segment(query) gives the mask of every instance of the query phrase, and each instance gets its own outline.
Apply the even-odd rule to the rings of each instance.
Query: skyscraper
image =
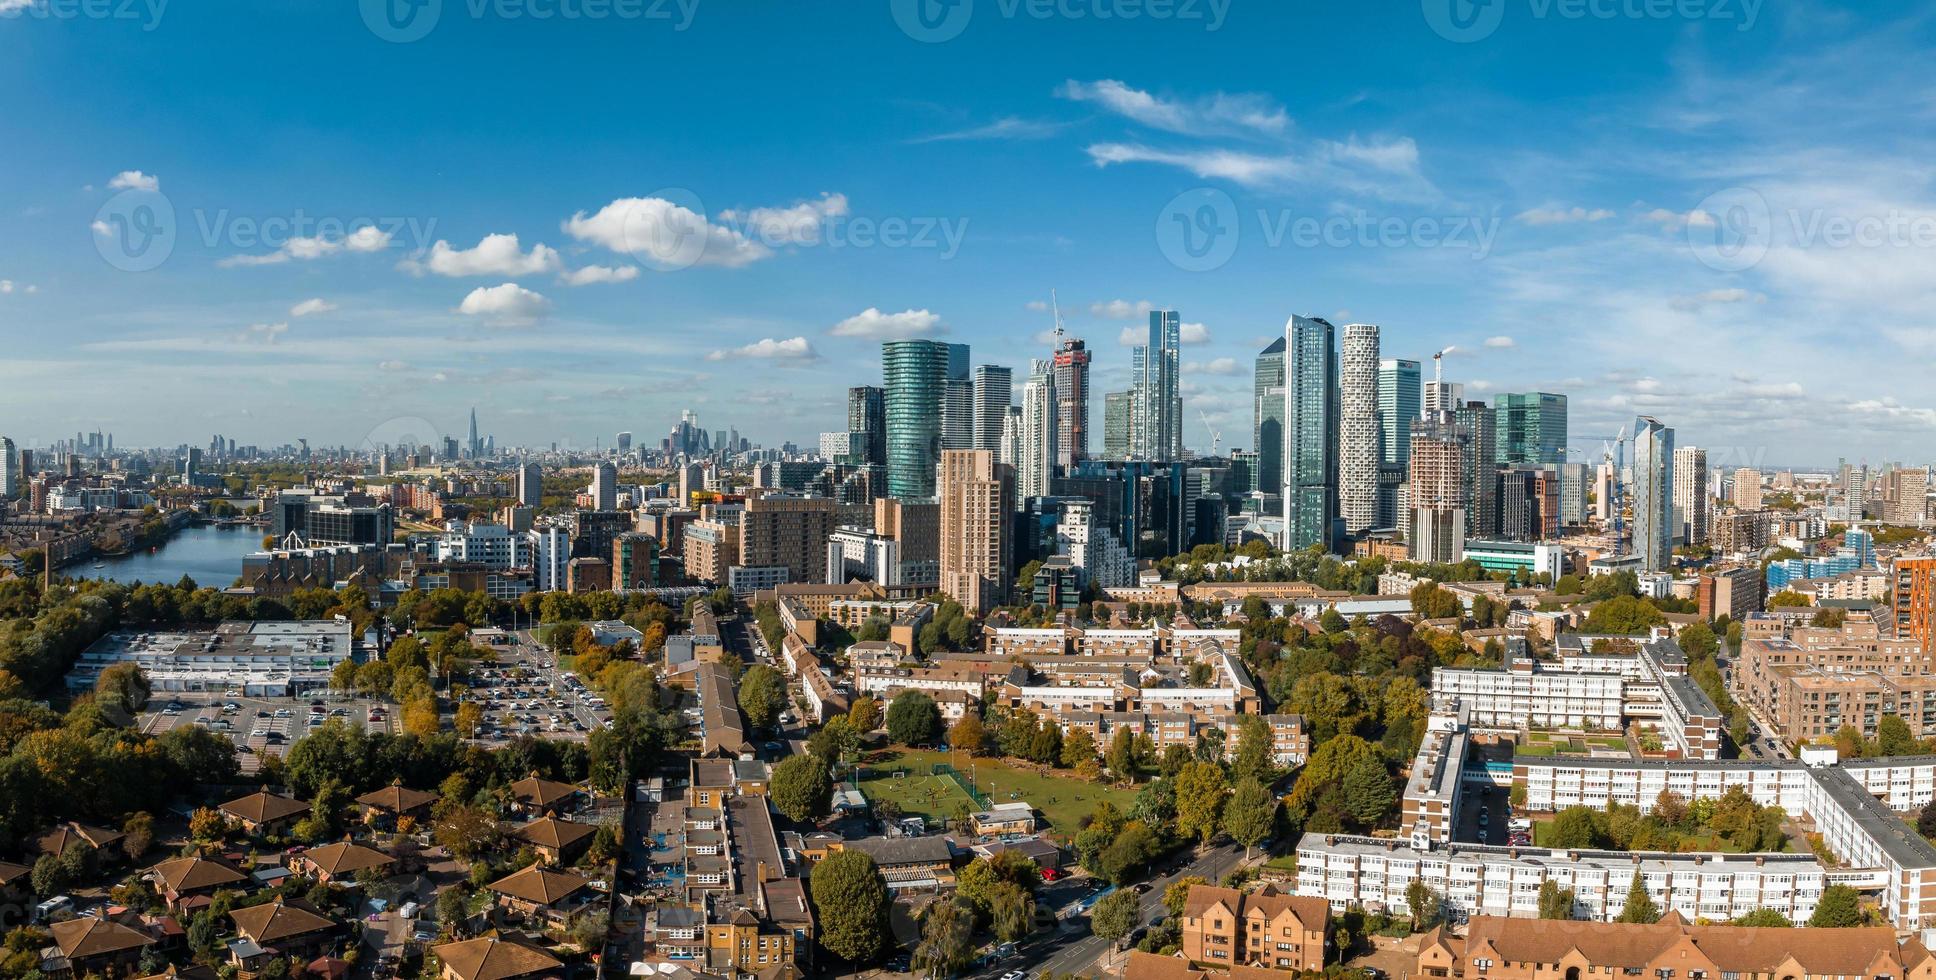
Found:
[[[976,417],[975,394],[973,383],[970,379],[950,378],[944,382],[944,398],[942,412],[942,449],[967,449],[974,448],[976,437],[975,425]]]
[[[1110,392],[1105,394],[1104,415],[1104,437],[1103,458],[1110,460],[1121,460],[1129,457],[1131,449],[1132,408],[1133,392]]]
[[[1316,544],[1329,551],[1333,544],[1333,523],[1337,510],[1338,452],[1338,360],[1334,326],[1322,318],[1294,316],[1286,324],[1284,499],[1286,550],[1300,550]]]
[[[1565,462],[1567,443],[1567,399],[1564,395],[1541,392],[1501,393],[1495,397],[1498,463],[1505,465],[1526,465],[1557,464]]]
[[[1011,369],[1004,366],[982,365],[975,367],[972,384],[973,391],[974,437],[972,449],[999,450],[1003,424],[1013,398]]]
[[[527,462],[520,464],[517,488],[518,503],[522,506],[537,507],[542,505],[542,468],[538,463]]]
[[[1379,366],[1378,408],[1382,433],[1381,462],[1404,464],[1409,460],[1411,425],[1419,418],[1423,407],[1420,362],[1406,359],[1382,359]]]
[[[859,457],[848,461],[856,465],[885,466],[887,449],[883,388],[869,386],[856,386],[848,390],[847,430],[858,437]]]
[[[1081,339],[1064,339],[1053,355],[1053,380],[1057,401],[1057,467],[1068,468],[1089,457],[1089,375],[1091,355]]]
[[[1285,383],[1285,339],[1279,336],[1257,356],[1254,369],[1254,418],[1253,443],[1258,457],[1250,488],[1268,493],[1277,492],[1283,485],[1284,427],[1286,405],[1284,389]]]
[[[1378,418],[1378,394],[1380,330],[1375,324],[1348,324],[1343,331],[1340,384],[1339,435],[1339,507],[1347,532],[1357,534],[1376,526],[1378,517],[1378,473],[1381,435]]]
[[[1135,347],[1132,354],[1132,394],[1131,453],[1135,458],[1159,462],[1175,461],[1182,455],[1182,413],[1180,391],[1180,317],[1176,311],[1151,311],[1147,344]]]
[[[1053,363],[1048,360],[1035,360],[1022,395],[1019,455],[1016,477],[1018,504],[1030,498],[1050,495],[1058,452],[1057,439],[1059,432],[1057,413],[1059,399],[1054,384]]]
[[[476,408],[470,410],[468,449],[469,457],[474,460],[481,457],[481,444],[478,433]]]
[[[594,465],[592,488],[592,496],[594,500],[594,509],[600,511],[611,511],[617,509],[617,470],[611,462],[601,461]]]
[[[15,445],[10,438],[0,436],[0,500],[11,499],[17,495],[19,478],[17,471],[17,463]]]
[[[971,616],[981,616],[1002,602],[1009,573],[1007,526],[1011,511],[1012,477],[988,450],[950,450],[941,452],[938,479],[940,506],[940,590],[957,600]]]
[[[1674,431],[1652,417],[1640,417],[1635,420],[1631,485],[1629,490],[1633,513],[1632,531],[1633,551],[1639,558],[1644,571],[1661,571],[1669,567],[1673,538],[1672,515]]]
[[[1732,501],[1736,508],[1743,510],[1760,510],[1763,506],[1762,475],[1758,469],[1743,467],[1735,469],[1733,476]]]
[[[1423,385],[1422,414],[1429,415],[1439,412],[1453,412],[1464,403],[1464,384],[1438,380]]]
[[[900,500],[925,500],[935,496],[936,467],[942,450],[944,408],[949,381],[966,379],[967,346],[928,340],[903,340],[883,343],[884,401],[888,495]],[[971,390],[964,400],[972,403]]]
[[[1676,448],[1673,464],[1673,524],[1676,540],[1692,545],[1706,544],[1709,525],[1707,483],[1707,458],[1705,449],[1690,446]]]
[[[1462,474],[1465,483],[1466,535],[1467,539],[1483,539],[1496,537],[1499,525],[1499,484],[1496,457],[1496,430],[1494,412],[1483,402],[1472,400],[1454,411],[1456,423],[1466,438]]]
[[[1452,563],[1461,561],[1467,521],[1465,512],[1466,486],[1464,464],[1471,454],[1469,433],[1459,426],[1451,412],[1428,413],[1412,427],[1408,485],[1410,558],[1419,562]]]
[[[616,437],[616,447],[618,452],[622,455],[629,453],[631,450],[633,435],[630,431],[620,431]]]

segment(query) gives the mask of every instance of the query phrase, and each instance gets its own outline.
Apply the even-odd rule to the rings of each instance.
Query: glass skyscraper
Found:
[[[883,360],[888,496],[903,500],[925,500],[935,497],[936,468],[942,446],[944,415],[950,381],[958,387],[968,381],[968,346],[928,340],[903,340],[883,343]]]
[[[1180,390],[1180,315],[1175,311],[1156,310],[1150,313],[1147,344],[1134,347],[1132,359],[1133,398],[1132,411],[1132,454],[1137,458],[1160,462],[1174,461],[1182,455],[1182,412]]]
[[[1324,319],[1294,315],[1286,326],[1284,492],[1286,550],[1298,550],[1317,544],[1329,551],[1333,544],[1333,524],[1337,514],[1339,405],[1339,369],[1335,327]]]
[[[1256,463],[1250,485],[1252,489],[1271,494],[1280,493],[1283,485],[1284,427],[1286,405],[1284,396],[1285,376],[1285,339],[1279,336],[1256,357],[1254,373],[1254,445],[1256,452]]]
[[[1380,422],[1382,435],[1381,463],[1405,464],[1409,461],[1412,424],[1422,416],[1422,375],[1419,361],[1404,359],[1384,359],[1380,361],[1378,393]]]
[[[1495,399],[1497,442],[1497,462],[1503,465],[1535,465],[1564,463],[1567,445],[1567,399],[1564,395],[1541,392],[1501,393]]]
[[[1632,477],[1629,490],[1633,513],[1632,536],[1633,546],[1632,553],[1638,556],[1644,571],[1662,571],[1669,567],[1674,531],[1672,517],[1674,431],[1652,417],[1638,417],[1634,423]]]

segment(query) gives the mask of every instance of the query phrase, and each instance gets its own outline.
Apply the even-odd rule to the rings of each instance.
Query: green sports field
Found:
[[[858,786],[869,801],[892,799],[905,814],[942,822],[952,816],[960,802],[972,802],[950,777],[929,775],[937,762],[955,764],[966,773],[972,760],[975,785],[995,803],[1027,801],[1043,814],[1058,836],[1073,836],[1099,800],[1109,799],[1126,812],[1134,802],[1135,792],[1082,781],[1067,772],[1054,771],[1048,776],[995,759],[975,759],[928,751],[899,750],[871,755],[863,764],[867,774]],[[909,772],[904,778],[894,778],[889,774],[898,767]]]

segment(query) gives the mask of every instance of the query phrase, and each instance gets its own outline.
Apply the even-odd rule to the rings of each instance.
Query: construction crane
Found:
[[[1199,408],[1200,419],[1212,436],[1212,447],[1211,456],[1216,457],[1220,455],[1221,432],[1211,424],[1203,410]]]
[[[1052,287],[1051,296],[1052,313],[1054,324],[1054,344],[1059,347],[1064,331],[1064,324],[1059,312],[1059,304],[1055,289]]]

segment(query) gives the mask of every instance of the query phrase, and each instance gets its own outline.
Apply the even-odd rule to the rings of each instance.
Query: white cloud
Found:
[[[714,350],[706,356],[709,361],[721,361],[738,358],[748,358],[789,361],[809,361],[817,359],[818,355],[803,335],[783,340],[767,338],[739,348],[728,350]]]
[[[1296,163],[1290,158],[1214,148],[1178,151],[1162,150],[1139,144],[1105,143],[1089,146],[1086,151],[1098,167],[1127,163],[1157,163],[1184,169],[1201,179],[1226,179],[1248,187],[1289,181],[1300,173]]]
[[[544,296],[513,283],[507,282],[495,287],[479,287],[466,296],[458,308],[458,312],[508,325],[531,325],[543,319],[550,311],[550,303]]]
[[[1090,310],[1092,315],[1112,319],[1129,319],[1147,316],[1155,307],[1151,301],[1143,300],[1134,302],[1120,299],[1091,303]]]
[[[1098,143],[1086,148],[1092,162],[1099,168],[1128,163],[1152,163],[1184,169],[1200,179],[1226,180],[1248,187],[1276,188],[1293,185],[1324,187],[1391,200],[1408,201],[1436,201],[1443,196],[1422,173],[1417,145],[1410,137],[1363,140],[1354,136],[1343,142],[1321,140],[1312,142],[1307,151],[1298,156],[1287,150],[1266,153],[1210,146],[1181,149],[1160,148],[1140,143]]]
[[[1669,305],[1676,310],[1695,311],[1712,304],[1761,303],[1766,301],[1765,295],[1737,287],[1708,290],[1691,295],[1675,297],[1669,301]]]
[[[824,193],[818,200],[801,202],[786,208],[756,208],[744,211],[730,209],[720,213],[722,220],[742,225],[745,234],[770,246],[818,244],[821,232],[826,220],[848,214],[849,206],[846,196],[838,193]]]
[[[242,343],[276,344],[282,336],[289,331],[289,325],[285,322],[253,324],[237,335],[236,340]]]
[[[90,223],[90,228],[97,234],[105,236],[113,236],[113,229],[103,220],[98,219]]]
[[[1576,206],[1571,208],[1536,208],[1521,212],[1516,216],[1516,220],[1533,225],[1542,225],[1600,221],[1614,216],[1615,212],[1605,209],[1588,209]]]
[[[321,298],[313,298],[298,303],[290,309],[290,316],[295,318],[332,312],[338,309],[337,305]]]
[[[1025,308],[1034,312],[1048,312],[1051,308],[1051,304],[1046,301],[1036,300],[1032,300],[1025,303]]]
[[[1042,139],[1054,135],[1067,127],[1067,123],[1048,120],[1029,120],[1016,117],[1004,117],[984,125],[912,139],[911,143],[990,140],[1023,140]]]
[[[1188,362],[1183,365],[1185,371],[1216,375],[1235,375],[1240,373],[1241,367],[1235,358],[1223,357],[1206,362]]]
[[[377,366],[379,370],[387,372],[398,372],[408,369],[408,364],[399,360],[386,360],[379,363]]]
[[[845,215],[850,207],[845,195],[827,192],[819,198],[785,207],[765,207],[721,212],[721,220],[740,227],[711,222],[705,215],[663,198],[626,198],[613,201],[591,216],[579,211],[564,223],[564,231],[576,238],[669,270],[702,264],[738,268],[772,256],[777,247],[818,244],[827,220]]]
[[[1500,335],[1487,338],[1484,342],[1485,348],[1498,349],[1508,349],[1516,347],[1516,340],[1510,336]]]
[[[832,336],[852,337],[877,340],[889,340],[908,339],[946,332],[938,315],[926,309],[910,309],[897,313],[889,314],[871,307],[836,324],[830,331]]]
[[[1686,212],[1677,212],[1659,208],[1655,208],[1644,213],[1640,218],[1645,222],[1658,225],[1663,232],[1677,232],[1690,227],[1712,227],[1715,223],[1715,217],[1697,208]]]
[[[628,281],[638,278],[639,268],[633,265],[613,266],[592,265],[568,272],[559,281],[574,287],[595,284],[615,283]]]
[[[0,279],[0,295],[11,294],[18,292],[25,294],[32,294],[37,293],[38,287],[32,284],[17,283],[9,279]]]
[[[382,251],[390,246],[393,235],[371,224],[358,229],[340,240],[332,240],[321,237],[309,237],[295,236],[288,239],[275,251],[263,254],[230,256],[217,262],[218,267],[247,267],[283,264],[292,261],[308,261],[344,252],[367,253]]]
[[[1179,326],[1179,338],[1181,343],[1188,344],[1207,343],[1210,339],[1210,333],[1208,327],[1203,323],[1182,322]]]
[[[417,275],[431,273],[448,277],[493,276],[524,276],[548,273],[562,268],[562,260],[558,252],[540,243],[534,244],[529,253],[523,252],[517,234],[489,234],[472,249],[456,249],[443,239],[434,243],[426,260],[407,259],[398,267]]]
[[[1129,86],[1118,80],[1105,79],[1092,82],[1067,81],[1055,93],[1062,98],[1096,105],[1149,127],[1186,135],[1229,133],[1276,135],[1285,132],[1289,125],[1289,118],[1283,107],[1265,95],[1249,93],[1217,93],[1194,100],[1167,99]]]
[[[127,170],[119,173],[109,181],[108,188],[115,190],[137,190],[153,192],[159,191],[159,178],[137,170]]]

